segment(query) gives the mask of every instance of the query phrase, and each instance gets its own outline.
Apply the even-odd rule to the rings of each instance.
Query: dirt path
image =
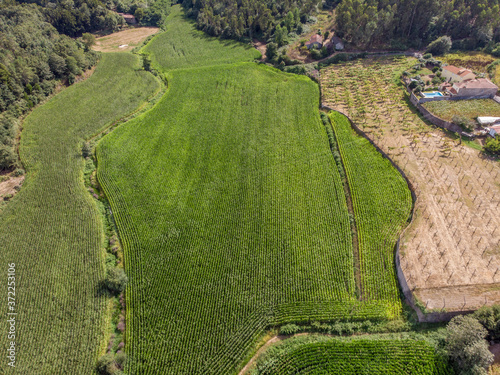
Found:
[[[263,62],[266,58],[266,43],[258,40],[256,39],[255,38],[252,42],[253,47],[257,49],[260,53],[261,51],[262,57],[261,59]]]
[[[277,335],[275,336],[274,336],[270,339],[260,348],[258,350],[255,354],[239,373],[239,375],[245,375],[247,372],[253,365],[257,359],[268,347],[277,342],[281,341],[286,338],[288,337],[286,336],[281,336]]]
[[[23,185],[22,184],[24,180],[24,175],[22,176],[16,177],[12,177],[5,181],[0,182],[0,197],[2,197],[6,195],[11,194],[13,195],[17,193],[16,189],[13,189],[17,186]]]

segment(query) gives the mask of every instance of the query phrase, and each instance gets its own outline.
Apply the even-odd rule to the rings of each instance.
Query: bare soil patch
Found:
[[[467,146],[451,135],[438,128],[424,122],[414,108],[409,105],[404,88],[398,85],[399,72],[414,64],[414,59],[399,59],[377,58],[332,66],[321,71],[321,81],[324,104],[348,114],[374,141],[385,152],[401,167],[416,188],[417,202],[412,225],[406,232],[401,242],[401,265],[409,286],[417,297],[427,309],[468,310],[500,302],[500,163],[486,157],[479,151]]]
[[[21,186],[24,180],[25,175],[17,177],[12,177],[5,181],[0,182],[0,196],[3,200],[3,197],[9,194],[15,195],[18,191],[14,188],[17,186]]]
[[[266,59],[266,47],[267,49],[266,43],[258,40],[254,39],[252,43],[254,48],[256,48],[262,55],[261,61]]]
[[[129,51],[139,45],[149,36],[155,34],[159,31],[159,28],[153,27],[139,27],[128,29],[97,38],[93,49],[102,52],[112,52]]]

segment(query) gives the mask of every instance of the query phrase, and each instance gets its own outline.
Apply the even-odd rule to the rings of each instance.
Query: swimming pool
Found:
[[[434,91],[436,92],[432,92],[422,93],[422,95],[426,98],[432,98],[445,96],[440,92]]]

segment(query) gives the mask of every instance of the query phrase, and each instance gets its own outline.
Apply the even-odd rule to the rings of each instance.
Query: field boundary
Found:
[[[424,312],[418,307],[416,298],[414,297],[413,292],[409,287],[407,279],[401,266],[400,255],[400,242],[406,231],[412,224],[416,215],[415,208],[418,200],[415,187],[406,174],[392,159],[392,158],[376,145],[372,139],[362,130],[357,126],[349,116],[342,112],[327,106],[321,104],[321,109],[325,109],[330,111],[334,111],[343,114],[348,119],[352,127],[358,135],[362,136],[369,141],[382,156],[389,160],[406,181],[411,193],[413,203],[410,218],[408,224],[400,234],[395,246],[395,265],[399,284],[402,292],[409,306],[416,312],[419,322],[432,323],[449,321],[455,316],[471,313],[475,310],[442,311],[436,312]]]
[[[417,198],[415,188],[403,170],[382,150],[376,145],[370,137],[355,124],[349,116],[342,112],[321,104],[321,108],[326,110],[333,111],[343,114],[349,121],[352,127],[356,132],[359,135],[367,139],[384,158],[388,159],[405,180],[410,190],[413,203],[409,222],[405,229],[401,233],[395,245],[395,265],[398,279],[402,292],[410,306],[417,314],[419,322],[436,321],[444,321],[442,320],[426,320],[429,319],[440,319],[443,314],[439,313],[432,317],[431,314],[424,315],[420,309],[415,304],[415,300],[412,292],[409,287],[405,276],[400,264],[400,241],[403,235],[413,222],[415,215],[415,209],[417,202]]]

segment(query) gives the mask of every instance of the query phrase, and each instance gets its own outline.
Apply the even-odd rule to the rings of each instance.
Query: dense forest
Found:
[[[15,140],[17,133],[19,117],[53,92],[57,81],[62,79],[72,83],[74,77],[95,64],[98,56],[95,52],[89,50],[83,41],[78,41],[60,33],[50,24],[37,6],[33,4],[27,5],[8,5],[0,6],[0,170],[17,167],[18,159],[15,149]]]
[[[18,134],[19,118],[30,109],[51,94],[60,80],[72,85],[76,76],[97,63],[98,54],[90,49],[93,37],[86,33],[104,30],[114,31],[124,25],[124,19],[114,11],[134,13],[142,25],[162,25],[164,20],[170,9],[170,0],[158,0],[145,3],[138,1],[109,0],[105,3],[98,0],[57,0],[50,2],[46,0],[5,0],[0,3],[0,170],[11,169],[19,166],[15,140]]]
[[[485,46],[492,41],[496,42],[500,41],[500,0],[351,0],[343,0],[336,9],[336,32],[347,41],[359,47],[392,43],[394,47],[404,48],[409,47],[420,48],[429,42],[442,35],[450,36],[455,43],[454,48],[461,49],[472,49]]]
[[[187,11],[188,15],[196,19],[199,28],[211,35],[238,39],[244,37],[251,38],[255,36],[267,39],[277,31],[281,35],[286,35],[292,31],[301,32],[301,24],[307,21],[308,15],[322,3],[318,0],[306,0],[286,1],[264,0],[259,1],[245,0],[238,1],[228,0],[184,0],[182,4]]]

